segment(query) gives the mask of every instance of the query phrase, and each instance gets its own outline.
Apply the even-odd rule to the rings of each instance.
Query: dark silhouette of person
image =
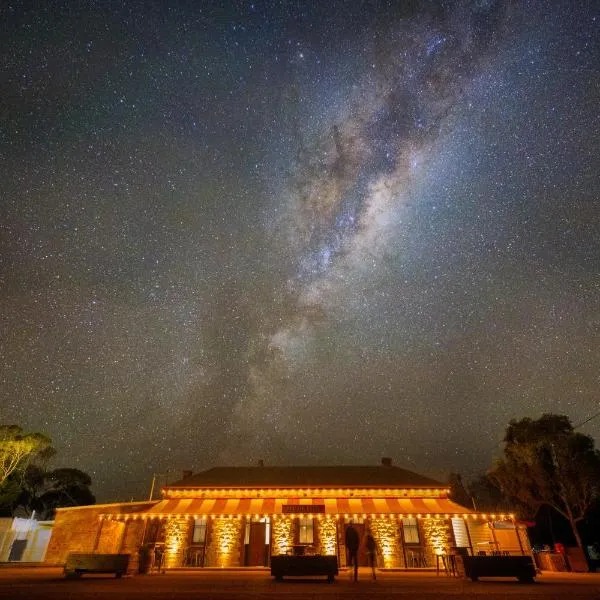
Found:
[[[378,550],[377,544],[370,530],[367,530],[364,541],[366,553],[368,558],[369,566],[371,567],[373,579],[376,579],[376,574],[375,569]]]
[[[345,545],[347,549],[349,560],[349,565],[354,567],[354,581],[358,581],[358,551],[360,544],[360,537],[352,522],[351,521],[346,530],[345,537]]]
[[[163,562],[164,558],[164,550],[162,546],[154,546],[154,567],[159,573],[164,572]]]

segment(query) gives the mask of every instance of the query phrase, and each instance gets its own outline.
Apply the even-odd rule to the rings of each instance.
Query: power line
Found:
[[[574,426],[573,425],[573,429],[576,429],[587,423],[592,420],[599,416],[600,416],[600,411],[598,411],[591,416],[580,423]]]

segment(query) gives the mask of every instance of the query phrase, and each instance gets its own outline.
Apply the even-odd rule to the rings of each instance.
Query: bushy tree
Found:
[[[39,519],[47,519],[52,517],[56,508],[60,507],[93,504],[96,500],[90,490],[91,478],[87,474],[77,469],[63,468],[47,470],[48,461],[55,453],[48,436],[38,433],[25,433],[21,427],[14,425],[10,426],[0,426],[0,514],[8,516],[30,515],[34,510]]]
[[[582,548],[583,544],[577,526],[593,505],[600,491],[600,452],[596,450],[592,438],[574,430],[569,418],[563,415],[546,414],[536,420],[525,418],[519,421],[514,420],[509,423],[504,440],[503,456],[488,474],[492,482],[506,495],[519,501],[535,512],[543,505],[550,506],[570,522],[577,545]]]
[[[51,439],[40,433],[25,433],[22,428],[16,425],[0,425],[0,488],[13,473],[23,472],[34,458],[49,458],[54,452],[51,445]]]
[[[91,478],[85,472],[72,468],[63,468],[47,471],[37,466],[30,466],[23,477],[18,496],[13,501],[12,512],[15,516],[24,515],[29,515],[34,511],[39,519],[43,520],[52,518],[57,507],[64,507],[94,504],[95,498],[90,490]]]

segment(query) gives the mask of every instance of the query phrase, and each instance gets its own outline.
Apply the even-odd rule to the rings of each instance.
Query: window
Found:
[[[404,544],[418,544],[420,540],[419,539],[419,533],[417,519],[413,518],[403,518],[402,522],[404,537]]]
[[[301,517],[299,520],[299,544],[312,544],[314,539],[313,531],[313,519],[308,517]]]
[[[456,543],[456,547],[469,547],[470,545],[469,535],[466,526],[465,520],[462,518],[452,518],[451,521],[453,529],[454,536]]]
[[[193,532],[192,543],[197,544],[204,544],[206,541],[206,534],[207,522],[206,518],[194,519],[194,528]]]

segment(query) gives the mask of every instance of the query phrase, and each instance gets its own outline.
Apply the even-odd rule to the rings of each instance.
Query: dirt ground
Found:
[[[79,580],[65,580],[61,569],[41,567],[12,567],[0,569],[0,598],[15,600],[81,600],[110,598],[111,600],[208,599],[226,600],[236,598],[253,599],[281,598],[285,600],[392,598],[435,600],[463,599],[566,600],[600,600],[600,574],[545,573],[538,577],[535,584],[522,584],[512,580],[482,580],[478,582],[427,573],[379,572],[375,581],[371,580],[369,570],[361,570],[358,583],[351,581],[347,572],[342,572],[331,585],[323,580],[310,579],[286,580],[281,583],[274,582],[268,571],[179,571],[118,579],[108,575],[86,575]]]

